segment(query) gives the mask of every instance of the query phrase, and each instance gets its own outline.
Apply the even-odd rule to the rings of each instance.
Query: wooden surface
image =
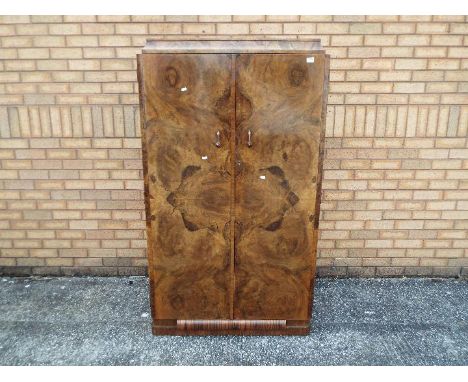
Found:
[[[152,328],[153,334],[158,335],[211,335],[213,334],[224,335],[305,335],[309,333],[310,329],[310,321],[265,320],[230,320],[154,320]]]
[[[322,47],[319,39],[295,41],[279,40],[202,40],[148,40],[143,50],[144,53],[221,53],[229,54],[242,53],[308,53],[321,51]]]
[[[195,54],[192,49],[189,54],[143,54],[138,57],[148,239],[149,270],[154,334],[308,334],[316,254],[322,157],[328,58],[321,52],[301,54]],[[248,130],[253,144],[249,148]]]
[[[324,62],[323,54],[314,56],[314,63],[306,63],[307,55],[240,55],[236,61],[236,158],[238,170],[236,174],[236,200],[235,271],[236,285],[234,318],[247,319],[307,319],[312,275],[314,234],[315,205],[322,118],[322,103],[323,81],[317,80],[323,78]],[[248,134],[250,130],[252,147],[248,147]]]
[[[145,55],[142,64],[144,76],[145,112],[145,140],[149,209],[151,224],[149,234],[149,244],[152,248],[153,257],[154,319],[230,318],[231,305],[230,234],[230,211],[231,177],[229,172],[230,126],[233,108],[230,104],[231,78],[231,55]],[[221,147],[215,147],[217,130],[220,132]]]

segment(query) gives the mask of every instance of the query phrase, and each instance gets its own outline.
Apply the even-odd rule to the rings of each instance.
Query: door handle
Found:
[[[220,136],[220,131],[218,130],[216,134],[216,144],[215,142],[216,147],[219,147],[217,148],[221,147]]]
[[[250,128],[248,131],[248,140],[247,145],[248,147],[252,147],[252,138],[251,140],[252,134]]]

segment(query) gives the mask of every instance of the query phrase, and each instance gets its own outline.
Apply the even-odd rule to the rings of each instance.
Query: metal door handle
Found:
[[[247,145],[248,147],[252,147],[252,145],[251,134],[252,136],[251,131],[249,128],[248,133],[248,140]]]
[[[216,144],[215,142],[216,147],[219,147],[217,148],[221,147],[220,136],[220,131],[218,130],[216,134]]]

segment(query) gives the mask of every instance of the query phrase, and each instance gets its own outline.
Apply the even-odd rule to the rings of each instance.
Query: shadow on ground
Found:
[[[187,337],[152,336],[149,311],[147,278],[142,277],[119,278],[0,278],[0,365],[468,365],[468,281],[452,279],[319,279],[316,286],[313,320],[313,331],[309,336],[275,337],[268,336],[252,337],[231,336]]]

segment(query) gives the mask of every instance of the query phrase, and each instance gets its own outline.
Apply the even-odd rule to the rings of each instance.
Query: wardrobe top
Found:
[[[142,53],[300,53],[323,52],[320,39],[298,41],[282,40],[158,40],[148,39]]]

